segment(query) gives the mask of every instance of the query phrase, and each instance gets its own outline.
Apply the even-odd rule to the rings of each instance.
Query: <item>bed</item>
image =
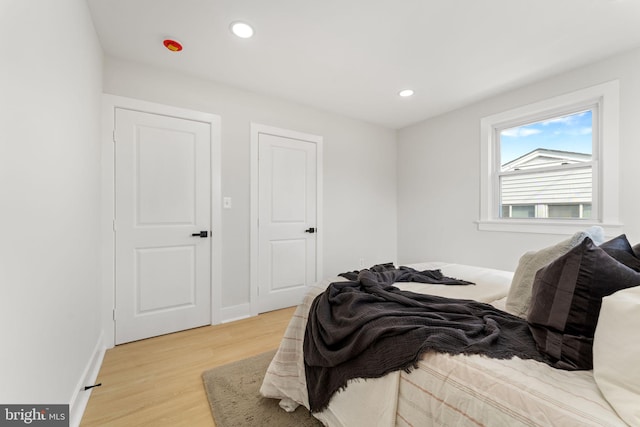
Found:
[[[624,421],[603,394],[595,379],[593,370],[562,370],[537,361],[515,358],[507,360],[493,359],[479,355],[452,355],[431,352],[426,354],[410,372],[396,371],[376,379],[356,379],[349,381],[348,386],[334,395],[326,409],[312,414],[324,424],[330,426],[556,426],[619,426],[632,425],[637,415],[635,411]],[[294,314],[281,343],[267,371],[260,391],[263,396],[280,400],[280,405],[284,410],[293,411],[299,404],[309,408],[303,356],[303,343],[309,309],[315,297],[324,291],[330,283],[346,279],[330,278],[314,285]],[[444,275],[474,282],[476,286],[445,286],[417,283],[395,283],[399,289],[454,298],[472,299],[490,304],[502,310],[507,310],[507,296],[514,292],[512,284],[515,273],[487,268],[440,262],[408,265],[417,270],[439,269]],[[555,257],[558,253],[552,252],[547,257]],[[569,246],[577,246],[573,240]]]

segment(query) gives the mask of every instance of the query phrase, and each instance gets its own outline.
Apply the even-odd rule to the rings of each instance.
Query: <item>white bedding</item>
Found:
[[[558,370],[534,361],[516,359],[498,360],[480,356],[454,356],[432,353],[426,355],[412,373],[394,372],[380,379],[352,380],[346,389],[334,395],[327,410],[313,415],[326,425],[350,427],[365,426],[615,426],[625,426],[600,393],[590,371],[571,372]],[[319,283],[312,288],[294,314],[279,348],[267,371],[260,391],[266,397],[282,399],[281,406],[291,409],[300,404],[308,408],[302,348],[308,312],[312,300],[332,282],[343,279],[332,278]],[[418,270],[440,268],[444,275],[474,282],[476,286],[449,286],[414,283],[397,283],[398,288],[419,292],[491,303],[502,309],[512,276],[512,272],[437,262],[409,265]]]

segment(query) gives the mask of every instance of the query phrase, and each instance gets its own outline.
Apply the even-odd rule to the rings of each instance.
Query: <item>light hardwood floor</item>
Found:
[[[255,355],[268,350],[277,348],[295,308],[289,308],[264,314],[251,318],[220,325],[208,326],[117,346],[107,351],[97,380],[103,384],[93,390],[81,423],[82,427],[99,426],[215,426],[202,382],[201,374],[211,368]]]

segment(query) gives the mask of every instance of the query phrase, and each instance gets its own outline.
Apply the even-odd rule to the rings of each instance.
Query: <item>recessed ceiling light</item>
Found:
[[[413,95],[414,95],[414,91],[410,89],[406,89],[399,92],[399,96],[404,97],[409,97]]]
[[[233,33],[237,36],[241,38],[249,38],[253,36],[254,32],[253,28],[249,24],[242,22],[238,21],[231,24],[230,28]]]

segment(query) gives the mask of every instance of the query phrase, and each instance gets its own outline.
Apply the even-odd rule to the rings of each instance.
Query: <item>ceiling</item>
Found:
[[[640,46],[640,1],[633,0],[87,0],[104,50],[107,55],[169,69],[397,129],[510,89]],[[230,23],[240,19],[254,26],[255,34],[251,39],[238,39],[229,30]],[[174,38],[185,46],[180,53],[169,52],[161,43],[166,38]],[[398,97],[398,91],[413,88],[415,95],[409,98]]]

